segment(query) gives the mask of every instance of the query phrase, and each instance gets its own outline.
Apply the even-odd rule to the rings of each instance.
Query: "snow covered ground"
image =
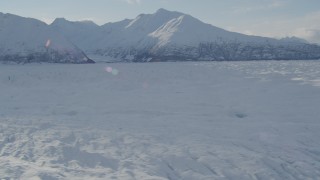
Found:
[[[0,65],[0,179],[43,179],[47,180],[62,179],[172,179],[197,179],[320,179],[320,61],[263,61],[259,62],[207,62],[124,64],[66,65],[50,64]]]

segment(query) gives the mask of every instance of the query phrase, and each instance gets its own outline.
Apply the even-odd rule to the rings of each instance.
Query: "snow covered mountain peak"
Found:
[[[241,38],[246,39],[245,35],[241,35],[237,33],[230,32],[214,26],[204,23],[197,19],[189,15],[185,14],[175,14],[179,15],[165,23],[156,30],[148,35],[159,40],[155,47],[153,47],[153,51],[156,48],[160,48],[166,45],[183,46],[197,46],[201,43],[211,42],[215,42],[222,37],[224,40],[228,40]]]
[[[155,31],[149,34],[149,36],[154,38],[158,38],[159,41],[157,45],[158,48],[163,46],[169,43],[170,43],[171,40],[173,35],[179,31],[179,26],[181,25],[182,21],[183,20],[185,16],[183,14],[182,16],[175,18],[171,20],[165,24],[164,24],[159,28]]]
[[[157,61],[180,60],[244,60],[277,59],[320,59],[320,46],[312,45],[294,38],[278,40],[277,39],[255,36],[251,36],[225,30],[203,22],[198,19],[186,14],[174,11],[169,11],[165,9],[160,9],[152,14],[141,14],[133,19],[127,19],[117,22],[107,23],[101,26],[96,24],[91,21],[69,21],[64,18],[57,18],[52,24],[48,25],[37,20],[18,17],[2,14],[0,14],[0,55],[8,53],[12,49],[16,49],[16,52],[30,52],[36,49],[44,51],[43,45],[50,39],[51,44],[50,48],[65,52],[79,52],[80,50],[73,45],[75,45],[81,49],[86,53],[95,57],[102,56],[106,59],[121,61]],[[27,44],[29,48],[13,43],[10,38],[14,38],[20,37],[19,44]],[[29,40],[30,36],[35,40]]]
[[[134,29],[139,28],[149,32],[150,33],[154,31],[162,25],[167,22],[184,14],[182,13],[171,11],[170,11],[163,9],[159,9],[153,14],[141,14],[139,15],[129,23],[126,27],[127,29],[131,28]]]
[[[94,21],[90,20],[80,20],[82,21],[77,21],[82,23],[85,24],[94,26],[98,26]]]
[[[64,26],[70,24],[80,24],[89,26],[93,26],[98,27],[98,25],[92,21],[90,20],[75,21],[71,21],[67,20],[64,18],[57,18],[50,24],[53,26],[57,25]]]
[[[64,18],[57,18],[50,24],[53,25],[58,25],[56,24],[63,26],[69,23],[73,23],[72,22],[67,20]]]
[[[174,11],[170,11],[163,8],[161,8],[157,10],[154,14],[159,15],[173,15],[178,16],[185,15],[185,14],[180,12]]]
[[[157,13],[169,13],[172,12],[163,8],[159,8],[156,12]]]
[[[56,18],[52,23],[52,24],[57,23],[69,22],[69,21],[62,17],[58,18]]]
[[[174,11],[169,11],[165,9],[160,9],[152,14],[140,14],[135,18],[113,23],[108,23],[102,26],[86,26],[82,23],[73,23],[69,22],[64,25],[53,23],[51,26],[56,28],[70,40],[84,50],[89,54],[104,56],[109,59],[116,59],[122,61],[156,61],[179,60],[189,59],[196,60],[222,60],[275,59],[307,59],[320,57],[319,47],[310,45],[296,41],[286,41],[269,38],[254,36],[250,36],[225,30],[203,22],[198,19],[186,14]]]
[[[73,63],[85,63],[90,60],[82,51],[61,35],[52,29],[45,23],[36,19],[20,17],[20,16],[8,14],[0,14],[0,61],[4,62],[9,61],[14,61],[18,63],[35,62],[50,62]]]
[[[4,26],[6,22],[7,23],[12,24],[16,23],[23,24],[27,25],[27,24],[31,26],[36,26],[47,25],[44,22],[31,18],[22,17],[20,16],[8,13],[0,13],[0,17],[1,23],[0,21],[0,26]]]

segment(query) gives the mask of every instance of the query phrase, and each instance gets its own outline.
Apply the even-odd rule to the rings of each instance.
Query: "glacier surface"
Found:
[[[48,64],[0,65],[0,179],[160,179],[303,179],[320,179],[320,173],[320,100],[320,61],[261,61],[259,62],[195,62],[173,63],[148,63],[73,65]]]

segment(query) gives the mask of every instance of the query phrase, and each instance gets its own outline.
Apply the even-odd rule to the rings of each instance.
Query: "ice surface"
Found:
[[[320,173],[320,88],[320,61],[262,61],[260,62],[214,62],[119,64],[69,65],[50,64],[0,65],[0,178],[10,179],[175,179],[320,179]]]

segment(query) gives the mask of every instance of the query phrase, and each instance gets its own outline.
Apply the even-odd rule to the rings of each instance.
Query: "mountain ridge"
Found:
[[[273,59],[277,60],[288,59],[320,59],[320,46],[308,43],[298,38],[284,38],[280,40],[268,37],[252,36],[230,31],[205,23],[198,19],[186,14],[174,11],[169,11],[161,8],[152,14],[140,14],[136,18],[130,19],[98,25],[91,21],[70,21],[63,18],[57,18],[50,24],[46,26],[48,32],[55,33],[57,37],[71,43],[74,48],[82,51],[92,57],[100,57],[106,61],[138,62],[183,60],[203,60],[208,61],[231,60],[269,60]]]
[[[245,35],[240,33],[228,31],[204,22],[187,14],[163,9],[159,9],[154,14],[139,14],[135,19],[128,19],[99,26],[96,30],[84,32],[81,36],[74,36],[74,32],[78,29],[74,26],[70,32],[65,27],[59,26],[60,33],[64,34],[87,53],[94,56],[98,55],[110,59],[118,59],[119,61],[134,62],[157,61],[180,60],[188,59],[191,60],[253,60],[286,59],[320,59],[320,49],[317,45],[313,45],[296,39],[284,39],[280,40],[272,38],[266,37]],[[89,40],[85,40],[81,37],[90,37]],[[49,26],[55,27],[58,25],[54,23]],[[72,37],[67,35],[72,33]]]
[[[0,13],[0,62],[14,62],[18,63],[37,62],[66,63],[83,63],[92,62],[85,54],[84,52],[70,42],[60,34],[58,32],[54,31],[45,23],[41,21],[31,18],[27,18],[14,15],[8,13],[6,14]]]

